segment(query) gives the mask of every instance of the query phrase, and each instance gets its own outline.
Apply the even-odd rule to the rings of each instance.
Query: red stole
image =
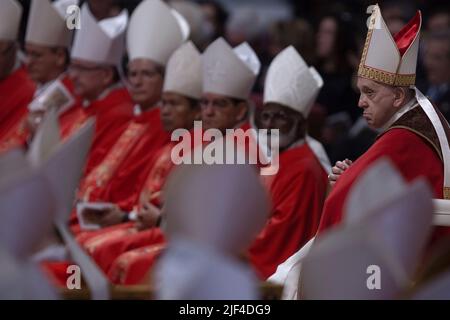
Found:
[[[125,223],[104,232],[98,232],[95,236],[81,235],[77,238],[83,237],[84,246],[94,259],[104,271],[109,273],[112,280],[118,282],[129,284],[136,282],[145,275],[149,267],[152,265],[162,249],[159,245],[165,244],[165,241],[162,232],[159,228],[153,228],[139,232]],[[134,199],[134,204],[138,203],[139,193],[146,193],[150,194],[150,200],[156,205],[160,204],[160,193],[165,182],[174,165],[171,159],[171,155],[172,147],[177,143],[170,143],[160,150],[150,164],[147,172],[149,172],[144,182],[141,186],[140,191]],[[152,247],[154,245],[158,245],[158,250],[137,249],[146,246]],[[191,149],[195,148],[198,142],[191,140]],[[242,129],[249,129],[249,124],[244,124]],[[194,130],[190,130],[190,134],[194,135]],[[131,251],[129,255],[127,251]]]
[[[169,137],[162,129],[159,116],[159,109],[155,108],[136,118],[128,124],[102,161],[90,172],[81,185],[80,189],[79,198],[91,201],[107,201],[116,203],[126,210],[131,210],[132,206],[136,203],[145,178],[148,174],[149,170],[148,165],[154,155],[167,141]]]
[[[164,240],[162,232],[159,228],[153,228],[138,232],[131,223],[127,223],[93,232],[84,232],[79,234],[77,238],[102,268],[107,272],[118,256],[132,249],[155,244],[162,244]],[[139,194],[135,201],[135,207],[139,211],[139,196],[147,196],[151,202],[157,206],[161,206],[161,192],[165,182],[174,165],[171,158],[172,148],[176,143],[169,143],[158,151],[153,161],[149,165],[150,169]],[[148,262],[142,261],[143,265],[147,265]]]
[[[161,193],[164,186],[166,180],[174,166],[171,157],[171,153],[174,143],[169,143],[160,150],[155,157],[154,161],[149,174],[145,181],[144,185],[141,192],[141,196],[147,196],[152,203],[156,206],[161,207],[162,205]]]
[[[128,92],[124,87],[111,90],[104,98],[92,102],[87,106],[78,105],[78,107],[69,109],[66,113],[62,115],[61,124],[63,136],[69,135],[76,131],[89,117],[95,117],[96,121],[96,127],[94,137],[85,169],[85,177],[95,167],[101,162],[126,128],[133,116],[133,104],[130,96]]]
[[[111,182],[103,195],[104,200],[118,204],[123,210],[131,210],[136,203],[138,203],[140,193],[153,165],[155,157],[161,148],[163,148],[170,140],[170,135],[163,129],[160,118],[160,112],[159,108],[155,108],[147,111],[140,117],[136,121],[137,125],[146,127],[141,136],[132,149],[126,156],[117,169],[114,178]],[[170,161],[170,155],[166,160]]]
[[[161,206],[160,198],[163,185],[173,166],[170,156],[172,147],[172,144],[167,144],[158,152],[151,170],[143,186],[140,196],[150,196],[150,200],[154,205]],[[94,231],[88,231],[77,233],[77,241],[82,245],[91,239],[98,236],[107,234],[118,229],[123,229],[134,228],[134,223],[132,222],[125,223],[109,227]],[[136,201],[134,210],[139,210],[139,200]]]
[[[62,139],[65,140],[67,139],[81,127],[89,117],[87,113],[84,110],[79,101],[73,106],[61,114],[59,118],[60,122],[60,130]]]
[[[277,266],[293,254],[315,235],[319,224],[328,185],[327,175],[320,163],[306,142],[303,145],[281,152],[279,156],[279,172],[275,175],[261,177],[270,194],[272,202],[271,216],[263,229],[249,249],[250,259],[255,268],[262,277],[266,278],[275,272]]]
[[[83,232],[78,235],[77,239],[94,258],[102,269],[106,272],[117,257],[128,250],[158,243],[163,243],[164,239],[160,228],[153,228],[138,232],[134,227],[134,223],[125,223],[119,225],[92,232]],[[171,159],[171,152],[173,144],[168,144],[160,150],[154,160],[152,168],[144,184],[141,194],[151,195],[150,200],[156,205],[160,204],[160,197],[163,186],[173,166]],[[139,204],[135,205],[138,209]]]
[[[93,170],[91,172],[86,178],[81,186],[79,198],[88,201],[96,201],[96,199],[102,199],[100,194],[116,173],[118,168],[125,158],[131,151],[138,141],[142,136],[146,129],[145,125],[142,125],[131,122],[107,155],[102,163]]]

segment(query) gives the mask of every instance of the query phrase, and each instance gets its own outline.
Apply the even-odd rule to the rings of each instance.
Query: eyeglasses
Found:
[[[158,76],[162,76],[161,72],[155,69],[151,70],[143,70],[139,71],[129,70],[128,73],[128,78],[132,78],[140,76],[144,76],[150,78],[156,77]]]
[[[184,108],[186,106],[184,104],[176,101],[167,100],[167,101],[163,99],[161,102],[160,107],[162,109],[167,109],[171,110],[180,109]]]
[[[90,67],[78,65],[72,64],[68,67],[68,71],[71,72],[91,72],[100,70],[105,68],[102,66],[96,66]]]
[[[290,118],[288,114],[284,111],[278,111],[274,112],[266,111],[262,111],[260,114],[260,119],[263,121],[268,121],[273,119],[275,121],[280,121],[285,122],[289,120]]]

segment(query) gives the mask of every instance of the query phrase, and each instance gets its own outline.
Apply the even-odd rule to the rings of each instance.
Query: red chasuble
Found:
[[[155,108],[135,117],[132,121],[127,124],[126,128],[118,138],[99,164],[93,169],[81,184],[79,198],[91,201],[106,201],[116,203],[124,210],[131,210],[134,204],[136,203],[143,184],[150,171],[150,164],[157,151],[165,145],[169,140],[169,136],[163,129],[160,122],[160,113],[159,108]]]
[[[421,108],[417,107],[404,115],[391,126],[388,130],[381,134],[369,150],[353,163],[353,165],[342,174],[333,188],[325,203],[322,218],[319,229],[319,233],[324,231],[337,224],[342,220],[345,207],[345,203],[348,193],[356,179],[374,162],[381,157],[388,157],[407,181],[411,181],[419,177],[425,177],[434,191],[435,198],[443,198],[443,163],[441,159],[440,148],[436,133],[430,122]],[[449,133],[448,125],[443,123],[445,129]]]
[[[156,259],[156,255],[162,250],[161,246],[165,243],[163,235],[159,228],[154,228],[138,232],[134,229],[125,224],[98,233],[93,237],[81,233],[76,239],[83,241],[84,246],[101,268],[117,281],[120,279],[127,283],[139,280],[140,276],[131,275],[129,272],[138,272],[135,274],[145,275]],[[171,159],[171,151],[175,143],[171,143],[162,149],[156,156],[143,188],[141,192],[148,193],[153,204],[160,205],[160,193],[165,182],[174,165]],[[146,246],[151,247],[157,245],[160,250],[134,250]],[[201,143],[203,144],[202,139],[198,141],[191,140],[191,149]],[[249,124],[245,123],[241,128],[245,130],[249,128]],[[133,253],[129,255],[127,254],[131,249]],[[135,198],[136,204],[139,199]],[[132,260],[127,258],[132,256]],[[117,258],[117,262],[113,261]]]
[[[145,235],[146,231],[128,236],[123,235],[122,239],[116,238],[116,240],[109,239],[110,243],[97,247],[97,254],[94,253],[94,259],[102,265],[109,265],[108,276],[113,283],[122,284],[136,284],[148,273],[163,250],[165,242],[163,241],[155,243],[154,236]],[[142,192],[148,192],[152,195],[151,197],[153,204],[159,204],[160,192],[169,173],[173,166],[169,157],[171,147],[166,147],[160,154],[155,162],[155,164]],[[110,265],[108,261],[103,261],[97,260],[101,256],[106,256],[106,252],[111,252],[117,247],[120,242],[122,247],[128,247],[133,246],[137,248],[121,254]],[[204,145],[208,145],[200,139],[200,141],[191,141],[191,149],[195,148],[200,143]],[[245,123],[239,128],[245,131],[250,128],[249,123]],[[245,145],[241,147],[247,150],[251,142],[246,139]],[[142,247],[144,237],[147,237],[146,247]],[[155,228],[150,230],[160,230]],[[200,131],[196,133],[202,134]],[[325,183],[326,181],[326,173],[325,175]],[[319,220],[317,218],[317,226]]]
[[[106,96],[98,100],[93,101],[89,105],[84,106],[80,103],[64,112],[60,117],[61,132],[63,139],[66,139],[79,129],[89,117],[95,117],[96,121],[96,127],[94,137],[88,158],[85,170],[85,176],[98,164],[100,163],[121,135],[130,121],[133,117],[133,104],[130,96],[127,90],[123,86],[110,91]]]
[[[125,88],[112,89],[104,98],[93,102],[85,108],[79,103],[66,110],[60,117],[61,134],[64,140],[69,137],[79,129],[89,117],[94,116],[96,119],[96,129],[92,146],[91,146],[88,163],[93,163],[100,162],[104,156],[111,148],[125,129],[133,114],[133,104],[130,96],[128,92]],[[60,283],[65,283],[64,280],[66,276],[63,271],[63,266],[71,262],[67,262],[53,263],[49,262],[43,264],[47,271],[51,273]],[[76,214],[72,213],[72,220],[76,221]]]
[[[146,112],[139,118],[135,121],[139,125],[145,125],[145,130],[137,143],[118,168],[113,179],[102,197],[107,201],[115,203],[120,206],[123,210],[131,211],[138,200],[144,184],[147,179],[154,164],[154,160],[162,148],[170,142],[170,135],[163,129],[160,118],[160,108],[155,108]],[[169,153],[164,159],[164,164],[168,163],[172,164]],[[170,153],[171,147],[166,150]]]
[[[78,198],[87,201],[104,201],[118,204],[123,210],[130,211],[137,202],[142,186],[151,168],[150,164],[157,151],[169,141],[169,136],[163,129],[160,121],[159,108],[155,108],[136,117],[121,130],[120,136],[116,137],[112,146],[106,154],[102,156],[99,145],[94,143],[93,147],[95,153],[91,155],[91,160],[87,168],[88,173],[81,183]],[[72,231],[78,233],[77,219],[74,213],[71,220]],[[107,131],[98,137],[97,141],[109,135]],[[97,163],[96,167],[91,166],[93,162]]]
[[[0,81],[0,153],[13,147],[22,145],[25,141],[27,136],[25,124],[22,119],[25,119],[28,112],[27,106],[32,100],[35,89],[35,85],[29,77],[25,69],[22,67],[12,73],[6,78]]]
[[[165,181],[174,165],[171,159],[171,153],[174,143],[169,143],[158,151],[156,156],[149,166],[151,167],[150,173],[145,182],[141,191],[141,195],[145,194],[151,203],[158,207],[162,207],[161,196],[161,191],[164,185]],[[86,231],[78,233],[76,240],[83,246],[89,240],[101,235],[103,236],[119,229],[123,229],[134,228],[134,222],[129,222],[109,227],[94,231]],[[137,200],[134,209],[139,213],[140,206]],[[118,236],[117,231],[114,236]]]
[[[111,265],[118,256],[127,251],[149,245],[156,244],[161,244],[165,241],[162,232],[159,228],[153,228],[138,232],[133,223],[122,224],[94,232],[83,232],[78,235],[77,239],[86,249],[92,256],[97,263],[105,272],[109,271]],[[158,206],[161,204],[160,195],[165,181],[174,165],[171,159],[171,151],[174,143],[168,144],[159,151],[152,162],[150,172],[145,182],[141,192],[150,196],[150,200],[153,204]],[[136,204],[138,211],[140,207]],[[135,202],[138,203],[138,198]]]
[[[315,235],[319,224],[328,182],[326,173],[319,161],[308,145],[305,143],[300,146],[281,152],[279,158],[279,170],[277,174],[272,176],[262,176],[263,181],[270,193],[272,204],[271,216],[262,231],[249,249],[250,261],[262,278],[266,278],[275,272],[277,266],[297,251]]]

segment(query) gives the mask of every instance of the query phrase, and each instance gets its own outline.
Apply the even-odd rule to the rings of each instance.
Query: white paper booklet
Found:
[[[46,111],[51,109],[55,109],[59,115],[60,114],[69,108],[75,101],[74,97],[70,93],[60,80],[55,80],[52,84],[47,87],[44,91],[29,104],[28,109],[33,112],[42,111]]]
[[[79,202],[77,205],[77,215],[79,220],[80,226],[82,230],[97,230],[101,228],[101,226],[99,223],[100,220],[107,212],[115,207],[114,203],[102,202]]]

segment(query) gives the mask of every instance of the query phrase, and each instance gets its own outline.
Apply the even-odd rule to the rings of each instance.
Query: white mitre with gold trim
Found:
[[[449,143],[445,129],[448,125],[444,118],[431,103],[428,98],[421,93],[415,86],[416,69],[419,44],[419,38],[422,21],[421,12],[417,11],[416,15],[394,36],[391,35],[382,17],[380,9],[378,5],[374,5],[370,19],[369,28],[358,72],[358,76],[366,78],[392,86],[400,86],[409,87],[415,91],[415,98],[432,124],[435,131],[438,137],[444,165],[443,197],[445,200],[439,199],[435,199],[435,224],[449,226],[450,222],[450,153]]]
[[[386,25],[378,5],[373,5],[372,14],[370,18],[369,27],[358,71],[358,76],[366,78],[389,85],[398,86],[410,86],[415,84],[417,59],[419,46],[419,38],[422,18],[419,10],[410,22],[399,31],[396,35],[392,36]]]

